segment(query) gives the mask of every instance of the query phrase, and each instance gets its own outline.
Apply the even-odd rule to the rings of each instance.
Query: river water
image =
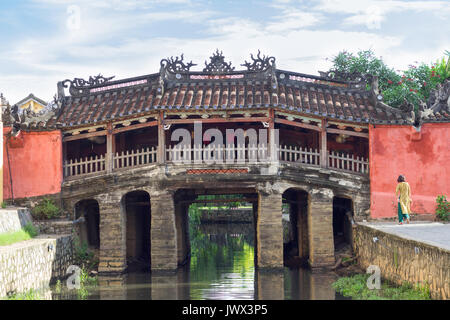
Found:
[[[66,290],[64,281],[61,289],[51,288],[52,299],[60,300],[64,299],[88,299],[96,300],[100,299],[157,300],[163,299],[176,300],[226,300],[230,299],[253,300],[261,299],[328,300],[343,299],[331,286],[337,276],[332,273],[311,273],[310,270],[299,268],[293,269],[285,267],[281,272],[260,272],[255,269],[254,257],[254,232],[251,224],[209,224],[191,228],[190,232],[191,242],[191,260],[174,274],[155,274],[147,272],[130,272],[118,277],[99,277],[98,285],[94,287],[88,287],[83,290]]]

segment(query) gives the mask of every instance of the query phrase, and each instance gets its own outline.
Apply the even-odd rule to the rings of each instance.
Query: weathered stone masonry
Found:
[[[69,234],[62,236],[40,236],[37,238],[13,244],[8,246],[0,247],[0,298],[12,293],[20,293],[25,292],[31,289],[37,290],[46,289],[54,279],[64,278],[68,267],[72,264],[72,238]]]
[[[177,269],[178,264],[177,245],[177,235],[175,223],[175,209],[173,196],[173,192],[163,191],[157,192],[153,191],[150,195],[152,212],[151,223],[151,262],[153,271],[158,271],[173,270]]]
[[[257,266],[260,268],[283,268],[283,232],[281,212],[282,200],[282,196],[279,192],[273,191],[266,193],[264,191],[260,191],[258,198],[258,203],[257,226],[256,232],[257,238]]]
[[[125,220],[122,207],[120,194],[114,193],[104,195],[100,195],[98,198],[100,214],[100,247],[99,272],[120,273],[123,271],[126,265],[125,226]]]
[[[376,265],[380,267],[382,277],[400,285],[405,281],[415,284],[428,285],[430,289],[432,298],[443,300],[450,298],[450,252],[448,250],[416,241],[407,239],[372,228],[364,225],[358,224],[354,230],[353,234],[354,248],[358,258],[358,262],[362,268],[366,268],[370,265]],[[375,237],[378,241],[373,241]]]
[[[104,273],[121,273],[127,268],[126,251],[126,209],[122,203],[125,195],[133,191],[145,191],[150,195],[151,217],[151,270],[156,271],[175,270],[189,255],[189,237],[187,225],[187,211],[189,198],[184,195],[175,196],[178,190],[221,190],[228,192],[245,188],[250,194],[257,195],[258,201],[253,203],[256,226],[255,242],[256,246],[257,267],[263,269],[276,269],[283,266],[282,195],[288,189],[303,190],[302,198],[302,217],[298,225],[301,235],[302,255],[309,256],[310,266],[319,268],[334,265],[334,254],[332,224],[332,211],[333,195],[345,196],[354,199],[355,215],[357,221],[365,217],[358,215],[369,207],[367,178],[323,169],[308,170],[290,165],[280,165],[276,167],[273,174],[261,174],[262,168],[257,165],[250,166],[242,165],[248,170],[248,174],[194,175],[187,175],[186,170],[195,169],[195,166],[181,166],[153,165],[127,172],[112,174],[80,180],[66,182],[63,187],[64,203],[68,211],[72,211],[78,201],[95,198],[99,203],[100,219],[100,263],[99,272]]]
[[[333,214],[333,190],[322,188],[321,189],[311,189],[310,196],[308,217],[309,233],[309,246],[310,244],[309,253],[310,265],[316,267],[325,267],[334,264],[334,253],[333,230],[332,222]]]

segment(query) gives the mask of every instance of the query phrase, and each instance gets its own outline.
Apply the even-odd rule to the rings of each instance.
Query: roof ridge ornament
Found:
[[[441,116],[444,114],[448,116],[450,113],[450,79],[447,79],[442,83],[437,84],[436,88],[431,90],[429,98],[427,103],[426,103],[419,99],[419,106],[418,115],[416,119],[416,124],[419,126],[425,121],[435,118],[437,114]]]
[[[186,63],[183,62],[184,58],[184,54],[180,54],[180,59],[177,55],[174,60],[173,55],[169,58],[160,60],[160,64],[161,68],[173,73],[185,72],[189,72],[191,67],[197,65],[192,62],[192,59],[190,62]]]
[[[216,49],[216,51],[210,58],[210,63],[205,62],[205,67],[202,72],[209,72],[217,74],[222,73],[230,72],[234,71],[235,67],[231,67],[231,62],[225,62],[225,57],[223,56],[223,52]]]
[[[103,84],[109,81],[116,76],[106,77],[102,76],[100,73],[95,77],[90,76],[88,81],[81,78],[74,78],[73,80],[67,79],[58,83],[58,90],[59,96],[63,92],[63,88],[68,88],[68,83],[70,84],[69,91],[71,95],[78,95],[82,94],[86,91],[85,89],[95,86]]]
[[[276,68],[275,63],[275,58],[276,57],[263,55],[262,57],[260,56],[261,52],[258,48],[258,53],[255,60],[253,54],[250,54],[250,56],[253,61],[252,63],[248,62],[245,60],[244,64],[240,65],[246,67],[248,71],[264,71],[270,68],[270,67],[275,68]]]

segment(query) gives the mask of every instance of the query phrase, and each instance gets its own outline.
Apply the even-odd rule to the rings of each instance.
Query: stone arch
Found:
[[[308,210],[310,203],[310,197],[306,187],[299,187],[293,186],[284,190],[282,195],[283,211],[283,225],[284,259],[286,265],[306,265],[309,258]]]
[[[120,204],[121,210],[124,218],[126,263],[129,269],[142,269],[149,270],[151,263],[151,205],[149,192],[141,189],[128,191],[121,197]]]
[[[75,203],[74,208],[74,217],[77,221],[75,229],[77,235],[81,243],[86,243],[90,248],[100,249],[100,219],[99,204],[96,199],[84,199]]]

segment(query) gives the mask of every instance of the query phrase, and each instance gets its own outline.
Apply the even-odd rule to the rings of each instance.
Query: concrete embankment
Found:
[[[416,284],[428,285],[433,299],[450,299],[450,224],[430,223],[422,223],[406,225],[397,225],[390,223],[366,223],[355,226],[353,234],[354,249],[361,267],[365,269],[370,265],[377,265],[381,271],[381,277],[395,283],[400,284],[405,281]]]
[[[73,250],[71,234],[49,235],[44,234],[30,240],[22,241],[5,246],[0,246],[0,298],[4,297],[12,293],[24,293],[31,289],[36,290],[42,290],[49,287],[50,283],[56,279],[65,277],[67,269],[72,264],[72,256]],[[0,216],[2,221],[3,231],[16,231],[32,220],[28,210],[23,208],[16,209],[2,210]]]

